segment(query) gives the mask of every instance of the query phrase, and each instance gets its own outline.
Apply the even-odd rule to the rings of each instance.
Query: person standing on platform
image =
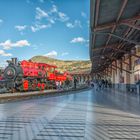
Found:
[[[105,80],[103,78],[101,81],[101,89],[104,89],[105,85]]]
[[[68,78],[67,78],[65,82],[66,88],[68,91],[70,84],[70,82]]]
[[[92,79],[90,82],[90,87],[94,88],[94,81]]]
[[[77,78],[74,77],[74,89],[78,88],[77,87],[77,82],[78,82]]]
[[[105,82],[105,86],[107,89],[108,85],[108,80],[106,78]]]
[[[97,91],[99,90],[99,81],[96,79],[94,84],[96,92]]]
[[[56,88],[58,91],[59,87],[59,83],[60,82],[56,81]]]

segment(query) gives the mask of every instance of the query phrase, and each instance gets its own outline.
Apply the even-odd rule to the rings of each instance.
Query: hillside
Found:
[[[57,66],[59,71],[64,72],[64,71],[75,72],[90,72],[91,66],[91,62],[89,61],[77,61],[75,60],[71,61],[73,60],[69,61],[65,61],[51,58],[49,58],[45,56],[36,56],[30,59],[34,62],[48,63],[49,64],[55,65]]]

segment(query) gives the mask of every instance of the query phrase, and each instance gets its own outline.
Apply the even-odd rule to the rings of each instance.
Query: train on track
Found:
[[[0,89],[4,88],[8,89],[6,90],[11,92],[20,91],[29,91],[42,90],[56,88],[56,82],[64,82],[67,80],[72,80],[72,76],[67,72],[61,73],[56,70],[58,66],[50,65],[51,64],[33,62],[29,60],[29,61],[24,60],[22,61],[18,61],[17,58],[11,58],[13,59],[6,61],[8,62],[8,66],[4,69],[2,74],[0,78]]]

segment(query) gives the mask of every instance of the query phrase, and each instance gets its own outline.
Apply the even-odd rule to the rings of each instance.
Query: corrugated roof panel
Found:
[[[103,24],[110,22],[116,21],[116,18],[119,12],[121,4],[122,4],[122,0],[100,0],[100,7],[99,16],[98,25]]]
[[[95,46],[100,47],[100,46],[104,46],[106,42],[106,40],[108,36],[109,35],[103,35],[105,34],[102,35],[101,33],[100,35],[96,35],[96,37]]]
[[[139,26],[140,26],[140,22],[138,21],[140,18],[136,15],[140,15],[140,0],[94,0],[90,0],[94,3],[99,3],[96,6],[96,4],[94,5],[95,6],[91,5],[92,10],[91,11],[93,12],[94,10],[94,14],[92,13],[92,17],[93,15],[91,22],[94,22],[95,16],[95,14],[98,19],[97,26],[97,30],[95,30],[96,27],[92,28],[94,27],[91,28],[92,32],[94,31],[98,32],[94,35],[96,36],[95,41],[90,44],[91,51],[91,57],[93,64],[93,68],[99,68],[96,70],[102,70],[104,66],[103,64],[102,66],[102,59],[100,59],[102,55],[109,55],[109,53],[112,54],[112,52],[114,52],[115,57],[116,56],[119,56],[119,58],[123,55],[121,52],[112,51],[108,48],[105,49],[105,51],[102,51],[102,49],[94,49],[96,48],[100,48],[104,46],[108,42],[108,45],[112,46],[117,43],[121,43],[124,42],[126,46],[121,49],[127,50],[131,50],[135,43],[139,42],[140,38],[140,31],[137,31],[140,29],[135,29],[133,25],[130,25],[132,26],[121,24],[120,26],[120,21],[122,22],[123,19],[130,19],[137,16],[137,22],[134,22],[134,21],[128,24],[136,24]],[[108,34],[105,33],[111,33],[117,36],[115,37],[110,35],[111,37],[110,39]],[[95,7],[99,5],[99,14],[97,13],[98,11],[98,7]],[[131,40],[135,42],[134,44],[130,43]],[[123,38],[125,38],[129,40],[123,40]],[[115,24],[116,21],[117,28],[114,27],[116,27]],[[120,38],[118,37],[122,37],[122,39],[118,39]],[[89,24],[91,25],[92,24],[93,26],[93,23]],[[97,56],[98,54],[98,57],[94,57]],[[111,29],[115,28],[114,29],[114,30]],[[93,34],[90,35],[93,36]],[[101,63],[100,64],[100,65],[97,64]]]
[[[131,18],[132,17],[140,13],[140,0],[128,0],[128,2],[125,9],[123,15],[122,13],[121,19]]]
[[[120,37],[123,37],[124,33],[127,31],[128,27],[129,26],[121,25],[119,26],[118,26],[113,34],[114,34]],[[109,44],[120,43],[118,42],[122,40],[112,36],[110,42],[109,40]]]
[[[91,0],[90,3],[90,25],[92,28],[94,24],[94,20],[95,8],[95,1],[97,0]]]

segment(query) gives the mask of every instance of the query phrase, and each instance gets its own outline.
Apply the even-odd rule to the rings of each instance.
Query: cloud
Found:
[[[51,24],[45,25],[44,23],[43,25],[35,24],[35,26],[31,26],[32,33],[33,32],[34,32],[38,31],[42,29],[49,28],[51,27]]]
[[[37,7],[36,10],[36,17],[34,18],[41,20],[39,19],[45,18],[49,16],[48,13],[41,9],[42,8]]]
[[[63,22],[70,20],[69,19],[69,18],[66,14],[62,12],[58,12],[59,20]]]
[[[52,10],[51,8],[50,13],[57,13],[58,11],[58,9],[56,5],[52,5]]]
[[[66,26],[69,28],[73,28],[78,27],[82,28],[81,21],[77,20],[75,20],[74,23],[69,23],[71,22],[66,23]]]
[[[51,9],[47,11],[43,10],[39,7],[36,8],[36,14],[35,18],[38,20],[40,20],[44,18],[45,18],[49,21],[51,20],[49,19],[54,19],[54,15],[52,15],[57,13],[58,15],[58,9],[56,5],[52,5],[52,8]]]
[[[67,24],[66,22],[66,26],[69,28],[74,28],[74,25],[72,23],[68,22]]]
[[[8,65],[7,60],[2,61],[0,63],[0,67],[3,68],[7,67]],[[12,54],[11,53],[11,55],[12,55]]]
[[[74,21],[75,27],[79,27],[82,28],[81,21],[77,20]]]
[[[57,52],[53,50],[53,51],[50,52],[44,55],[45,56],[52,58],[56,58],[58,54],[57,53]]]
[[[42,21],[43,18],[44,20],[43,19],[44,23],[46,21],[47,26],[48,24],[51,25],[56,23],[56,21],[65,22],[69,20],[69,17],[64,13],[60,11],[59,11],[57,6],[53,4],[51,8],[52,9],[50,9],[46,11],[42,9],[39,7],[36,8],[36,13],[35,17],[36,21],[35,24],[37,25],[39,21],[40,25]],[[38,30],[41,29],[43,28],[38,28]],[[31,28],[32,29],[33,29],[32,31],[35,29]]]
[[[0,56],[8,56],[6,57],[11,56],[13,55],[11,53],[7,53],[3,50],[0,50]]]
[[[69,42],[72,43],[85,43],[87,41],[82,37],[76,37],[78,38],[74,38]]]
[[[86,13],[85,12],[81,12],[81,16],[85,18],[87,17]]]
[[[67,52],[65,52],[60,55],[63,56],[70,54]]]
[[[16,25],[15,28],[16,29],[19,31],[22,31],[26,29],[28,27],[25,25]]]
[[[11,40],[6,40],[5,42],[1,42],[0,45],[1,47],[2,45],[3,49],[8,50],[14,47],[19,47],[30,46],[30,43],[26,40],[20,40],[14,43],[11,42]]]
[[[50,24],[54,24],[55,22],[56,21],[52,18],[48,18],[48,22],[49,20]]]

